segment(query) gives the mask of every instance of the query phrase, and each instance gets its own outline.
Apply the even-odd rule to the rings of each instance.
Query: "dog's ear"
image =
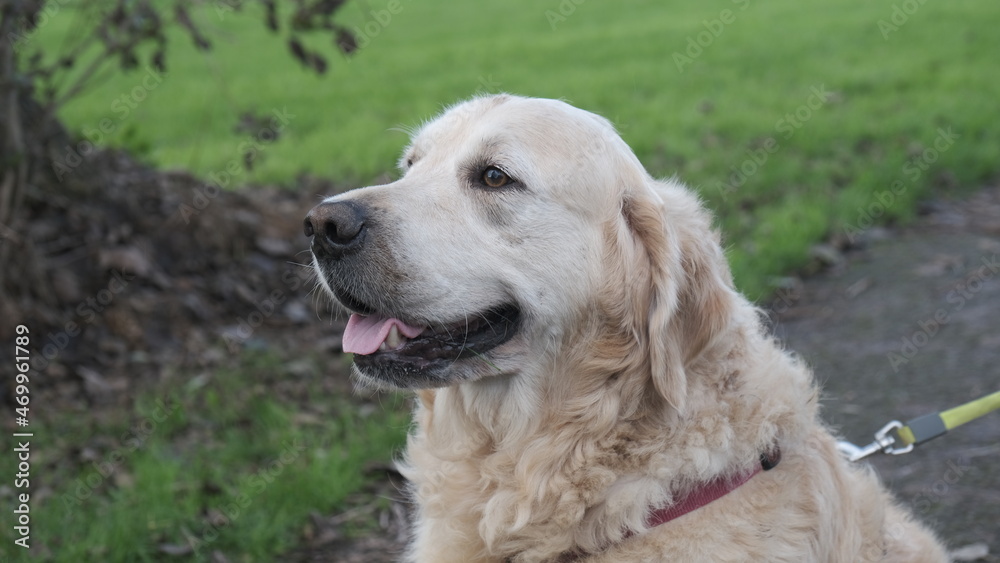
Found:
[[[645,327],[639,327],[638,333],[647,339],[652,381],[657,392],[679,412],[683,412],[686,403],[689,367],[730,324],[735,296],[730,272],[709,215],[695,195],[679,185],[657,182],[649,178],[644,186],[625,195],[622,210],[627,225],[644,255],[637,258],[648,263],[650,289],[643,298],[648,299],[648,313]]]

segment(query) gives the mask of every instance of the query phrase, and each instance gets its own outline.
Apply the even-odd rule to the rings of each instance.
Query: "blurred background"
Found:
[[[1000,171],[1000,33],[1000,6],[984,2],[734,0],[699,2],[557,0],[456,4],[439,0],[48,0],[3,1],[0,46],[0,123],[3,139],[0,197],[0,331],[5,431],[32,431],[31,550],[14,547],[13,522],[0,531],[4,560],[99,561],[389,561],[404,531],[390,459],[403,445],[410,408],[406,396],[353,394],[339,340],[343,324],[316,291],[300,220],[325,195],[396,178],[395,163],[412,129],[469,96],[502,92],[557,98],[610,118],[653,176],[675,176],[699,192],[718,219],[739,289],[764,306],[830,318],[801,307],[812,275],[846,269],[846,255],[897,229],[919,229],[932,201],[967,199],[996,184]],[[18,412],[13,344],[19,324],[30,330],[30,411]],[[887,329],[880,369],[892,371],[886,358],[924,317],[913,314]],[[971,244],[1000,237],[990,198],[967,212],[987,211]],[[939,270],[966,282],[987,247]],[[969,309],[997,318],[995,301],[969,299]],[[0,489],[5,508],[23,491],[5,477]],[[4,476],[17,474],[17,459],[5,446],[0,468]],[[907,276],[916,259],[882,264]],[[995,534],[963,537],[999,546]],[[995,372],[979,386],[987,392],[1000,378]],[[927,303],[927,294],[910,292],[914,303]],[[949,294],[944,281],[933,299]]]

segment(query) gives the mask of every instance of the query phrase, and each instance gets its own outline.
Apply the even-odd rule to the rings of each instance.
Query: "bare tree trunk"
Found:
[[[28,178],[28,155],[25,149],[21,100],[25,86],[19,83],[16,47],[17,28],[16,13],[5,5],[0,20],[0,297],[6,300],[5,279],[10,271],[13,248],[21,243],[19,235],[19,212]]]

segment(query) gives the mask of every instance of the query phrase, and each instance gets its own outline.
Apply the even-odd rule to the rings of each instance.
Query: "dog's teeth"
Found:
[[[390,349],[396,349],[402,344],[403,340],[395,323],[391,328],[385,340],[382,345]]]
[[[378,350],[381,351],[386,351],[387,349],[386,342],[384,342],[380,344]]]

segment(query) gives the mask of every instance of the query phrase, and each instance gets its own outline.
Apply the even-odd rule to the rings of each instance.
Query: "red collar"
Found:
[[[671,521],[697,509],[703,507],[733,491],[762,471],[768,471],[777,466],[781,459],[781,450],[776,444],[773,449],[760,455],[760,464],[744,474],[728,477],[719,477],[703,484],[690,492],[671,506],[653,511],[647,518],[646,523],[647,528],[653,528]],[[575,561],[586,554],[577,551],[565,553],[558,561],[563,562]],[[628,539],[636,534],[632,530],[628,530],[622,539]]]
[[[647,528],[652,528],[666,523],[704,506],[728,494],[747,482],[758,473],[772,469],[780,462],[781,456],[780,448],[776,446],[769,452],[762,453],[760,457],[760,464],[744,474],[728,477],[719,477],[703,484],[678,500],[674,505],[656,510],[649,515],[646,522]],[[629,533],[626,537],[633,535]]]

